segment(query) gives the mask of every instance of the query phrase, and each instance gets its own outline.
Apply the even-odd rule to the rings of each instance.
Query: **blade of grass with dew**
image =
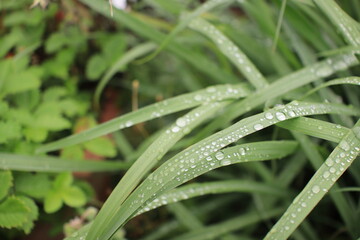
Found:
[[[102,222],[107,221],[107,218],[111,219],[116,211],[113,210],[112,203],[116,203],[116,208],[120,208],[125,200],[138,184],[140,181],[150,170],[156,164],[158,160],[162,158],[171,147],[180,139],[201,123],[210,117],[222,108],[226,106],[230,102],[213,102],[199,107],[184,116],[180,118],[160,135],[142,154],[135,162],[122,178],[104,204],[102,208],[99,212],[92,229],[95,233],[102,230],[96,227],[101,225],[98,221]]]
[[[358,26],[354,20],[340,8],[340,6],[333,0],[313,0],[314,3],[327,15],[330,20],[337,28],[342,34],[349,44],[356,46],[360,46],[360,30]]]
[[[360,153],[360,119],[343,139],[317,171],[299,195],[295,199],[283,215],[270,231],[265,238],[266,240],[277,239],[287,239],[291,234],[320,201],[340,177],[352,163]]]
[[[300,117],[300,118],[293,119],[278,123],[277,126],[290,130],[302,133],[311,136],[319,138],[337,143],[339,143],[344,136],[351,130],[340,125],[331,123],[324,121],[316,119]]]
[[[281,208],[275,208],[265,212],[261,214],[255,211],[250,211],[246,213],[241,216],[237,217],[215,224],[181,235],[171,239],[174,240],[202,240],[215,239],[220,236],[227,233],[255,224],[263,220],[271,218],[280,214],[281,212]]]
[[[166,206],[167,208],[175,217],[180,223],[180,224],[184,226],[189,230],[195,230],[199,228],[202,228],[203,226],[202,222],[191,213],[189,209],[185,207],[182,203],[178,202],[173,203]]]
[[[154,49],[155,49],[156,45],[153,43],[145,43],[137,46],[127,52],[123,55],[120,56],[120,57],[106,72],[99,82],[96,88],[94,96],[94,101],[97,106],[99,105],[99,102],[101,94],[104,88],[112,77],[116,74],[115,73],[119,71],[121,67],[122,67],[129,63],[135,59],[149,52]]]
[[[318,86],[307,93],[304,97],[304,98],[310,95],[323,88],[330,86],[348,84],[352,85],[356,85],[360,86],[360,77],[351,76],[349,77],[341,78],[332,80],[324,83]]]
[[[222,181],[211,182],[201,183],[197,183],[189,184],[185,186],[176,188],[163,194],[155,199],[150,203],[138,211],[136,214],[137,215],[141,214],[167,204],[185,200],[192,198],[209,194],[216,194],[233,192],[252,193],[260,193],[273,195],[278,196],[283,196],[287,194],[287,192],[279,188],[272,185],[246,180],[226,180]],[[274,159],[273,157],[268,159]]]
[[[125,201],[120,209],[115,201],[107,201],[107,206],[102,208],[103,211],[111,212],[113,217],[105,216],[97,219],[98,223],[96,228],[102,230],[98,232],[94,232],[91,228],[86,240],[91,240],[99,238],[103,239],[107,239],[120,227],[125,224],[134,213],[144,204],[158,196],[165,191],[173,188],[204,173],[216,168],[233,163],[219,150],[227,145],[236,141],[243,137],[284,120],[306,115],[311,115],[331,113],[353,115],[360,115],[360,110],[342,105],[323,103],[301,103],[296,101],[286,105],[275,108],[244,119],[229,127],[201,141],[178,154],[163,164],[156,170],[137,188],[132,193]],[[237,152],[234,157],[242,159],[246,157]],[[211,158],[209,162],[206,158]]]
[[[319,169],[324,162],[325,161],[323,157],[317,148],[317,145],[312,142],[307,136],[296,132],[291,132],[294,137],[299,143],[304,153],[308,159],[315,171]],[[335,195],[330,192],[330,196],[336,208],[348,229],[354,229],[354,223],[357,223],[354,220],[353,210],[350,207],[349,200],[342,194],[337,194]],[[339,184],[335,183],[332,189],[337,189]],[[359,179],[355,179],[356,182],[359,183]],[[349,169],[352,171],[352,168]],[[354,178],[354,174],[353,175]]]
[[[250,95],[243,100],[235,103],[225,110],[224,114],[216,119],[205,128],[202,132],[197,134],[201,136],[210,132],[212,132],[216,129],[226,125],[234,119],[271,99],[278,97],[292,90],[310,83],[322,77],[327,77],[334,73],[359,64],[359,61],[352,55],[339,55],[322,61],[285,76],[264,88],[258,90],[253,94]]]
[[[185,29],[192,20],[204,13],[222,4],[230,3],[236,0],[210,0],[202,4],[196,9],[190,13],[186,15],[185,16],[175,28],[169,33],[156,51],[152,54],[144,59],[143,61],[148,61],[150,60],[159,54],[171,41],[181,30]]]
[[[79,172],[94,172],[115,171],[124,170],[129,168],[130,164],[122,162],[99,161],[71,160],[66,160],[53,157],[37,156],[31,156],[14,154],[6,153],[0,153],[0,168],[18,171],[52,172],[74,171]]]
[[[190,50],[182,45],[174,41],[170,41],[172,42],[166,46],[166,50],[171,52],[178,57],[188,63],[193,67],[197,69],[201,72],[207,75],[210,78],[207,80],[215,80],[215,83],[238,83],[237,77],[230,73],[225,71],[220,68],[205,56],[200,53]],[[146,23],[138,19],[131,14],[124,11],[115,11],[113,17],[110,16],[110,10],[108,5],[105,1],[91,0],[79,0],[83,3],[91,8],[107,17],[108,17],[119,23],[123,26],[125,26],[129,28],[133,31],[141,36],[158,44],[162,43],[166,36],[166,35],[155,29]]]
[[[115,131],[126,128],[138,123],[153,119],[186,109],[192,108],[207,102],[218,101],[229,99],[235,99],[246,96],[249,92],[248,88],[243,84],[236,85],[224,85],[212,86],[205,89],[182,95],[159,102],[145,107],[138,110],[113,119],[88,130],[82,132],[41,146],[37,149],[37,152],[46,152],[56,150],[68,146],[78,144]]]
[[[217,46],[220,50],[239,70],[249,81],[257,89],[265,87],[267,83],[265,79],[259,71],[239,48],[221,32],[211,24],[205,20],[200,18],[198,18],[191,21],[189,27],[195,30],[200,32],[210,38]]]

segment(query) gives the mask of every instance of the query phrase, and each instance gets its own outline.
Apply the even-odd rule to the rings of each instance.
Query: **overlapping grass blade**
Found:
[[[330,20],[337,28],[341,33],[348,43],[355,46],[360,46],[360,30],[357,23],[350,16],[344,12],[338,4],[333,0],[313,0],[314,3],[327,15]]]
[[[146,175],[157,162],[157,161],[163,157],[176,142],[200,124],[216,113],[217,111],[226,106],[230,102],[213,102],[199,107],[182,117],[177,119],[177,121],[168,128],[154,140],[154,141],[142,154],[131,167],[122,178],[107,200],[98,214],[98,216],[95,220],[93,231],[101,231],[101,229],[96,229],[99,224],[98,221],[103,222],[108,218],[112,218],[114,213],[111,204],[116,203],[117,208],[120,208],[125,200],[138,184],[142,178]]]
[[[171,239],[173,240],[202,240],[215,239],[220,236],[229,232],[240,229],[245,227],[259,222],[263,220],[271,218],[280,214],[281,210],[280,208],[273,208],[275,209],[265,211],[261,214],[255,211],[250,211],[238,217],[233,218],[217,224],[211,225],[207,227],[201,228],[199,229]]]
[[[221,32],[211,24],[205,20],[200,18],[198,18],[191,21],[189,27],[202,33],[208,37],[216,44],[219,49],[239,70],[248,79],[250,83],[258,89],[263,87],[267,85],[267,83],[265,79],[260,72],[252,63],[244,53],[230,40]]]
[[[317,171],[299,195],[294,200],[287,210],[271,230],[265,238],[266,240],[277,239],[287,239],[291,234],[326,194],[338,179],[352,163],[360,153],[360,121],[358,121],[352,129],[352,130],[347,133],[339,144],[329,156],[319,169]]]
[[[347,55],[341,55],[333,57],[327,59],[313,64],[300,70],[287,75],[265,87],[256,91],[255,93],[250,95],[243,100],[235,103],[225,110],[224,114],[216,119],[211,123],[202,131],[197,134],[201,136],[227,125],[231,121],[245,113],[259,106],[269,100],[279,97],[288,92],[315,81],[321,78],[327,77],[336,72],[344,70],[352,66],[358,65],[359,62],[353,55],[349,54]]]
[[[81,160],[83,161],[75,160],[66,160],[53,157],[37,156],[31,156],[15,154],[5,153],[0,153],[0,169],[6,169],[20,171],[50,172],[76,171],[77,172],[93,172],[114,171],[118,171],[127,169],[131,166],[129,163],[110,161],[100,161]]]
[[[300,132],[307,135],[339,143],[344,136],[351,130],[340,125],[331,123],[324,121],[316,119],[300,117],[300,118],[293,119],[278,123],[277,126],[290,130]]]
[[[114,75],[114,74],[120,70],[120,68],[124,66],[132,61],[137,58],[145,54],[154,49],[155,49],[156,45],[152,43],[146,43],[139,45],[130,50],[119,58],[111,67],[111,68],[107,70],[103,77],[101,79],[96,88],[94,96],[94,100],[95,104],[99,105],[99,102],[101,94],[103,90],[106,85]]]
[[[190,13],[185,15],[178,25],[169,33],[156,51],[145,59],[145,61],[147,61],[153,58],[165,48],[178,33],[187,27],[192,20],[204,13],[222,4],[226,4],[234,1],[236,0],[209,0]]]
[[[353,76],[349,77],[348,77],[336,79],[326,82],[318,86],[307,93],[304,97],[304,98],[310,95],[323,88],[330,86],[347,84],[356,85],[360,86],[360,77],[356,77]]]
[[[175,189],[165,193],[157,198],[137,212],[136,215],[152,210],[161,206],[180,201],[203,195],[210,194],[216,194],[232,192],[259,193],[268,194],[276,196],[283,196],[289,194],[283,189],[279,188],[272,185],[245,180],[227,180],[223,181],[201,183],[197,183],[189,184],[183,187],[175,188]]]
[[[166,45],[166,49],[195,68],[209,77],[209,80],[215,80],[215,83],[237,83],[238,81],[236,77],[228,72],[218,67],[216,64],[200,53],[190,50],[182,45],[175,41],[171,41],[171,44]],[[160,32],[128,13],[124,11],[115,11],[113,17],[111,18],[118,22],[123,26],[126,26],[139,35],[158,44],[162,43],[166,37],[163,33]],[[103,1],[93,0],[81,0],[81,2],[85,4],[91,8],[110,18],[110,9],[107,2]]]
[[[239,84],[235,85],[224,85],[212,86],[205,89],[182,95],[147,106],[138,110],[113,119],[88,130],[82,132],[42,146],[37,149],[37,152],[46,152],[51,151],[90,140],[100,136],[102,136],[115,131],[129,127],[135,124],[153,119],[186,109],[192,108],[207,102],[220,101],[228,99],[235,99],[246,96],[249,92],[247,86],[243,84]]]
[[[109,201],[105,211],[113,211],[113,217],[99,218],[97,227],[100,231],[93,232],[91,229],[86,239],[91,240],[98,238],[107,239],[120,227],[126,223],[133,214],[143,205],[148,203],[156,197],[169,190],[187,181],[215,168],[227,165],[232,163],[228,156],[221,152],[220,149],[238,140],[243,137],[284,120],[306,115],[324,114],[329,113],[353,115],[359,115],[360,111],[357,109],[340,105],[325,103],[301,103],[296,101],[283,106],[279,106],[262,113],[246,118],[231,126],[201,141],[178,154],[163,164],[144,181],[126,200],[121,208],[119,208],[117,202]],[[239,149],[235,154],[234,158],[246,158],[246,148],[244,157],[240,151],[244,151]]]

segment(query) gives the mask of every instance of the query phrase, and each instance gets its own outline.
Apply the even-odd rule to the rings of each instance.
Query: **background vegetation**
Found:
[[[50,2],[46,0],[18,0],[0,2],[0,239],[19,239],[190,239],[360,239],[360,200],[359,196],[360,168],[358,157],[360,150],[360,93],[359,88],[360,2],[355,0],[336,1],[332,0],[255,1],[233,0],[183,1],[153,0],[129,1],[126,9],[116,9],[116,2],[89,0]]]

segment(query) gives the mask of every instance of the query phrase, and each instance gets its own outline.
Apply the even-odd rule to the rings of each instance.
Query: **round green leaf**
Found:
[[[74,207],[78,207],[83,206],[86,202],[86,196],[84,192],[78,187],[74,186],[70,186],[72,187],[67,188],[62,191],[62,196],[65,203],[69,206]]]

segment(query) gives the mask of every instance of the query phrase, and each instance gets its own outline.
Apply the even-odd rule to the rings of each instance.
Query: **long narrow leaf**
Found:
[[[220,85],[211,87],[191,93],[185,94],[147,106],[138,110],[113,119],[88,130],[82,132],[42,146],[37,149],[37,152],[46,152],[51,151],[90,140],[100,136],[102,136],[115,131],[129,127],[135,124],[153,119],[186,109],[192,108],[207,102],[219,101],[229,99],[235,99],[246,96],[249,91],[245,84],[240,84],[238,85]]]

